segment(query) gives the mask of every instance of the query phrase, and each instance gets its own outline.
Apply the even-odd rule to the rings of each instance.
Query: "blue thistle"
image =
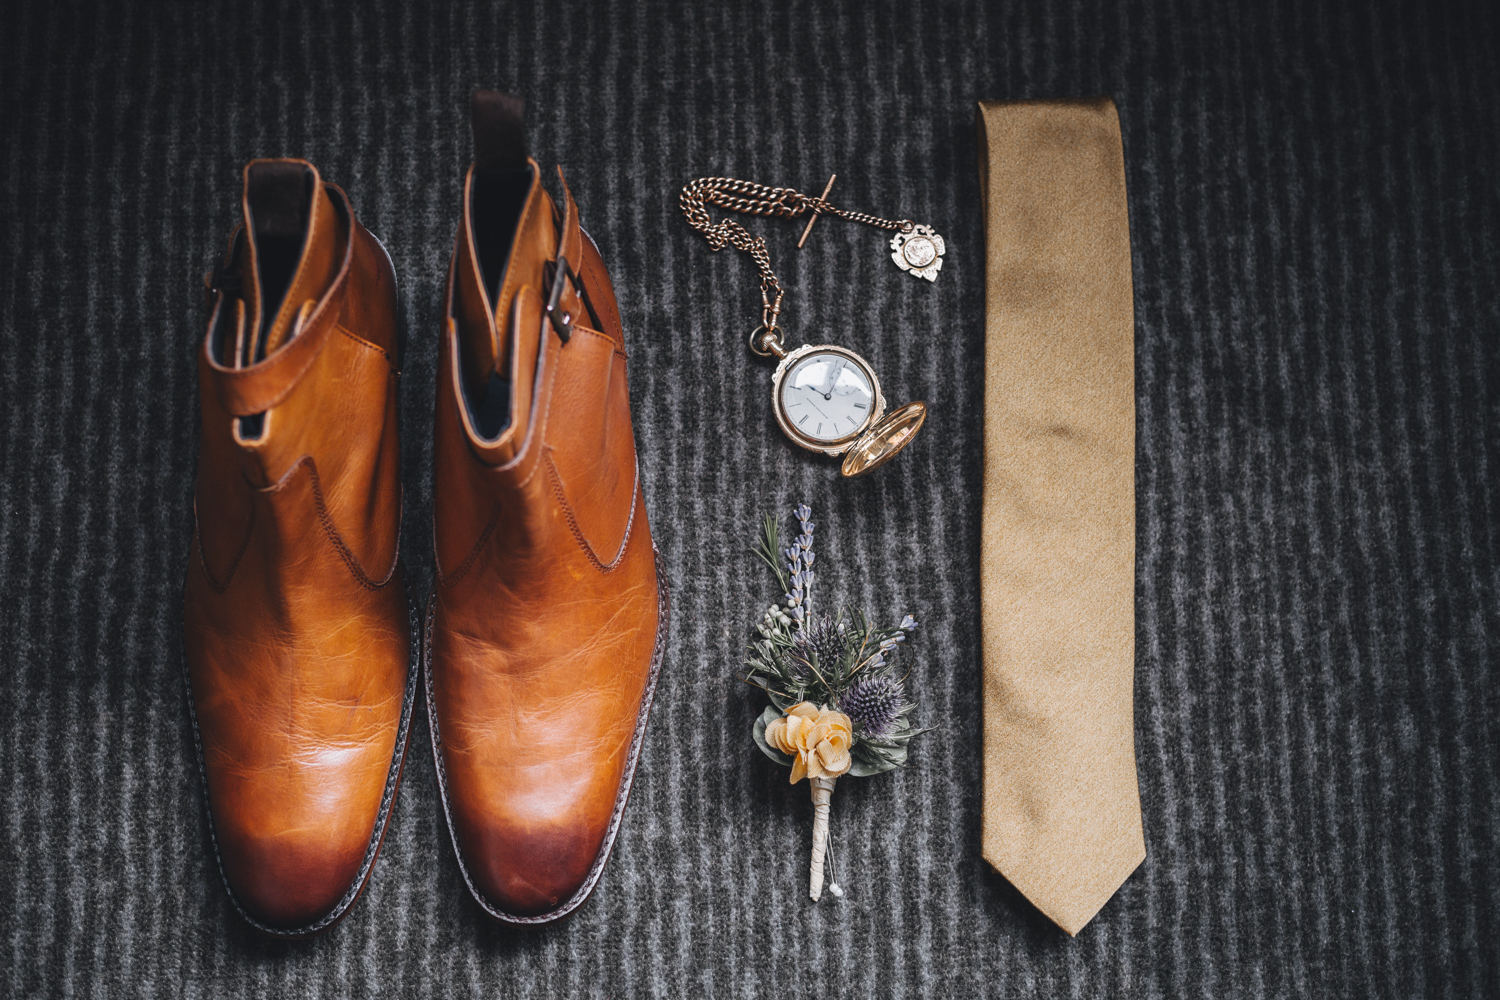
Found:
[[[833,667],[843,659],[849,642],[848,627],[845,622],[825,615],[809,621],[795,636],[792,658],[808,669],[808,676],[812,676],[810,668],[814,663],[825,678]]]
[[[890,676],[866,676],[850,686],[839,700],[839,709],[851,718],[863,735],[877,737],[885,735],[896,720],[905,703],[904,696],[904,685],[901,680]]]

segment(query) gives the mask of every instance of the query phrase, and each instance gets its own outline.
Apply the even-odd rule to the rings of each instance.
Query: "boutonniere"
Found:
[[[838,777],[869,777],[906,764],[909,740],[927,730],[915,729],[909,717],[915,705],[906,698],[905,675],[897,668],[898,653],[918,626],[909,614],[893,627],[875,626],[864,611],[845,607],[834,614],[815,615],[813,606],[815,524],[805,503],[794,510],[799,533],[783,548],[780,519],[769,515],[763,520],[756,550],[775,575],[784,597],[769,607],[756,627],[759,637],[750,647],[742,678],[765,692],[771,703],[753,725],[753,738],[765,756],[789,769],[792,784],[808,778],[815,812],[810,873],[810,898],[821,899],[827,850],[831,797]],[[835,881],[829,892],[843,895]]]

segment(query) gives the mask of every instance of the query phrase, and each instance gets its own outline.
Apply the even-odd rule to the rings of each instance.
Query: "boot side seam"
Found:
[[[444,575],[440,559],[435,556],[434,563],[437,579],[444,586],[452,586],[458,583],[472,567],[498,525],[501,511],[500,505],[496,503],[488,523],[473,547],[452,576]]]
[[[358,345],[377,352],[384,357],[394,373],[400,374],[399,369],[389,351],[349,330],[346,326],[341,323],[335,326],[338,331]]]
[[[595,567],[606,574],[619,567],[624,558],[633,530],[634,517],[638,506],[640,480],[638,458],[635,464],[633,488],[631,498],[631,511],[619,549],[611,561],[606,565],[599,557],[578,524],[572,505],[567,498],[561,478],[553,458],[553,449],[549,446],[546,450],[546,458],[553,494],[564,514],[573,537]]]
[[[304,455],[274,486],[261,490],[261,492],[278,492],[288,484],[297,471],[305,466],[310,474],[315,506],[320,525],[328,539],[338,553],[353,577],[363,588],[374,591],[382,589],[391,582],[399,565],[399,542],[390,568],[384,578],[378,581],[368,575],[352,551],[344,541],[334,522],[327,506],[315,460],[311,455]],[[398,511],[398,526],[401,517]]]
[[[194,547],[197,552],[199,564],[213,592],[223,595],[236,572],[239,563],[248,549],[256,518],[257,504],[251,503],[250,515],[243,539],[225,574],[222,583],[217,580],[210,569],[202,545],[201,532],[195,496],[193,503],[194,533]]]

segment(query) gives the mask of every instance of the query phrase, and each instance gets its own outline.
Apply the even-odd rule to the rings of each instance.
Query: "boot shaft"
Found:
[[[614,293],[597,248],[581,228],[577,206],[559,168],[562,212],[542,184],[540,166],[523,151],[518,106],[481,91],[474,105],[476,160],[468,172],[450,276],[439,363],[435,421],[435,494],[442,497],[434,528],[440,578],[454,581],[481,538],[499,531],[516,580],[535,570],[528,557],[557,545],[557,533],[566,531],[596,565],[607,568],[617,562],[632,526],[639,489],[625,365],[626,357]]]
[[[311,526],[333,529],[358,578],[384,579],[395,559],[400,502],[396,385],[398,346],[394,273],[384,249],[356,220],[346,195],[303,160],[254,161],[245,168],[242,205],[245,221],[233,234],[223,265],[212,278],[214,309],[199,359],[202,422],[199,472],[195,499],[205,566],[211,578],[225,582],[255,518],[269,566],[286,565],[272,550],[301,550]],[[310,491],[284,489],[297,474],[310,478]]]

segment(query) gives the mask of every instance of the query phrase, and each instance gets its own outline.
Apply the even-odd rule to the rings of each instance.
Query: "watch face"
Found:
[[[799,434],[817,443],[832,443],[849,439],[864,429],[870,421],[876,405],[876,390],[865,367],[844,352],[820,349],[799,357],[786,374],[781,386],[780,404],[785,420]]]

